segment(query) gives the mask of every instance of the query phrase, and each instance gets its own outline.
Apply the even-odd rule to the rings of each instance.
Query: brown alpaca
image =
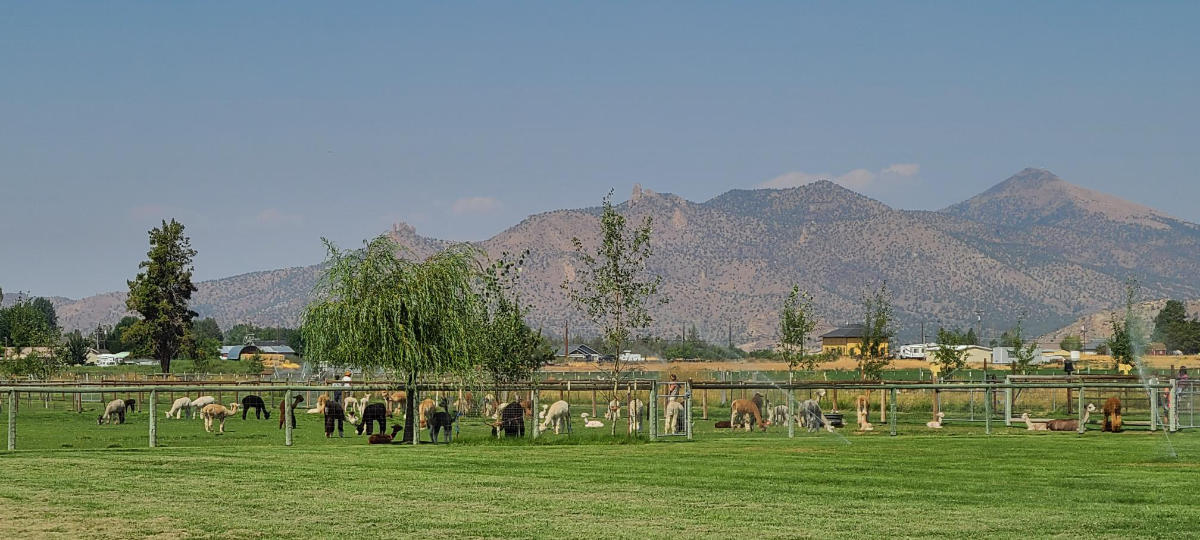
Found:
[[[433,399],[423,399],[419,404],[418,419],[420,420],[419,427],[423,429],[427,427],[427,415],[436,405]]]
[[[292,418],[291,423],[292,428],[296,429],[296,421],[295,412],[298,405],[305,398],[298,394],[293,396],[293,401],[291,405]],[[286,411],[286,400],[281,400],[279,403],[279,429],[284,429],[287,416]]]
[[[1102,432],[1121,432],[1123,429],[1121,415],[1121,409],[1122,405],[1120,399],[1114,396],[1109,398],[1105,403],[1103,407],[1104,419]]]
[[[225,419],[234,416],[238,409],[238,403],[230,403],[228,407],[213,403],[205,406],[201,410],[201,416],[204,422],[206,432],[211,432],[211,428],[214,420],[219,420],[220,424],[219,432],[223,434]]]
[[[762,431],[766,431],[766,424],[763,420],[759,409],[753,401],[743,399],[733,400],[731,407],[731,417],[730,422],[731,426],[740,426],[744,425],[747,432],[751,431],[752,427],[749,419],[753,416],[754,424],[759,426]]]
[[[397,433],[403,429],[403,425],[395,424],[392,427],[392,434],[388,434],[380,433],[374,434],[369,437],[369,444],[391,444]]]
[[[1068,419],[1064,420],[1056,419],[1046,423],[1047,430],[1052,431],[1078,431],[1080,424],[1079,419]],[[1083,424],[1086,425],[1091,413],[1096,410],[1095,406],[1089,403],[1086,408],[1083,419]]]
[[[395,413],[399,412],[403,412],[407,399],[406,391],[396,391],[394,392],[384,392],[382,396],[385,402],[388,416],[394,416]]]

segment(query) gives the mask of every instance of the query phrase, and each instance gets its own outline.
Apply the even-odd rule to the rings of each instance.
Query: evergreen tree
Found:
[[[196,289],[191,280],[193,270],[192,261],[197,252],[190,245],[190,239],[184,235],[184,226],[173,219],[169,222],[163,220],[162,226],[149,231],[150,249],[147,254],[148,258],[138,266],[143,270],[129,283],[129,294],[126,304],[128,309],[141,315],[141,320],[137,321],[130,329],[134,334],[146,340],[151,356],[158,360],[163,373],[169,372],[171,361],[181,350],[196,313],[188,308],[191,295]]]

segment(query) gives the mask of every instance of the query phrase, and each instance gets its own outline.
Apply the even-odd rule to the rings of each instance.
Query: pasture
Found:
[[[319,416],[300,414],[293,447],[285,447],[276,420],[229,419],[225,436],[205,433],[199,420],[159,421],[159,449],[146,449],[147,412],[131,414],[124,425],[96,426],[94,407],[82,413],[22,406],[18,425],[20,450],[0,454],[4,488],[0,492],[0,535],[5,537],[176,538],[487,536],[595,538],[683,535],[687,537],[1050,536],[1083,537],[1179,537],[1195,535],[1200,514],[1193,490],[1200,480],[1200,435],[1185,431],[1170,436],[1179,457],[1170,458],[1162,432],[1100,433],[1094,424],[1087,433],[1033,433],[993,424],[993,435],[984,435],[982,424],[964,424],[933,432],[914,422],[927,417],[902,418],[899,437],[888,437],[886,430],[857,435],[850,429],[786,437],[782,428],[750,433],[713,430],[712,422],[696,420],[696,441],[649,443],[583,427],[576,414],[572,436],[546,434],[537,440],[491,440],[481,418],[464,419],[462,436],[452,445],[367,445],[364,437],[324,438]]]

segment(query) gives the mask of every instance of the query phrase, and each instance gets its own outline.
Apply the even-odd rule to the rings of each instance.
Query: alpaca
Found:
[[[120,424],[124,424],[126,409],[124,400],[117,399],[111,401],[107,404],[103,414],[98,416],[98,425],[103,425],[106,421],[111,425],[115,419]]]
[[[834,429],[832,425],[824,415],[817,400],[810,399],[800,403],[800,414],[803,418],[802,425],[806,427],[809,433],[817,431],[824,426],[828,432],[833,433]],[[824,396],[824,390],[818,390],[818,397]]]
[[[379,433],[384,433],[386,422],[386,408],[384,404],[376,403],[366,406],[361,415],[361,422],[356,424],[356,435],[362,435],[365,427],[366,435],[371,435],[373,431],[373,424],[377,422],[379,427]]]
[[[482,414],[486,417],[493,417],[498,411],[498,404],[493,394],[489,393],[484,396]]]
[[[421,401],[418,406],[418,419],[420,420],[419,427],[424,430],[428,425],[428,414],[436,405],[433,399],[428,398]]]
[[[548,404],[542,404],[541,410],[538,415],[539,420],[540,419],[544,419],[549,406]]]
[[[173,402],[170,410],[165,413],[167,418],[174,416],[175,419],[180,419],[185,410],[190,410],[191,406],[191,400],[187,397],[180,397]]]
[[[619,400],[613,399],[608,403],[608,409],[605,414],[605,418],[610,421],[615,421],[621,418],[621,404]]]
[[[407,394],[403,391],[396,391],[394,392],[384,392],[383,397],[389,416],[393,416],[398,412],[402,412],[405,407],[407,399]]]
[[[1121,411],[1122,405],[1120,399],[1114,396],[1109,398],[1105,403],[1102,410],[1104,415],[1104,419],[1102,432],[1121,432],[1123,429],[1122,424]]]
[[[926,427],[933,429],[942,429],[943,425],[944,412],[939,411],[936,416],[936,419],[926,423]]]
[[[125,407],[127,413],[131,413],[135,412],[137,404],[137,400],[133,398],[124,400]]]
[[[238,404],[234,403],[230,403],[228,407],[214,403],[203,406],[200,412],[200,415],[204,423],[205,431],[211,433],[211,428],[214,420],[219,420],[220,424],[219,433],[223,434],[225,419],[235,415],[238,409]]]
[[[242,411],[242,417],[244,421],[247,417],[248,412],[252,407],[255,411],[256,419],[260,419],[261,415],[265,415],[265,419],[269,420],[270,411],[267,409],[263,400],[259,395],[247,395],[241,399]]]
[[[330,439],[336,423],[337,430],[339,437],[344,437],[343,432],[343,422],[346,420],[344,410],[340,402],[330,400],[325,403],[324,410],[324,421],[325,436]]]
[[[686,430],[685,421],[685,409],[682,403],[675,401],[669,401],[665,407],[665,430],[666,434],[675,434]]]
[[[359,408],[358,399],[348,395],[343,401],[343,408],[351,424],[357,423],[356,415]]]
[[[1028,413],[1023,413],[1021,418],[1027,425],[1027,431],[1048,431],[1048,426],[1046,422],[1033,422],[1030,418]]]
[[[760,412],[768,411],[765,400],[764,396],[759,392],[755,392],[750,400],[758,407]]]
[[[216,399],[211,396],[203,396],[191,401],[189,409],[190,409],[190,418],[197,418],[199,413],[202,408],[210,404],[216,403]]]
[[[510,403],[500,406],[495,415],[496,420],[492,427],[492,434],[498,436],[502,433],[506,436],[511,437],[519,436],[524,438],[525,432],[525,425],[524,420],[525,410],[519,402],[514,401]]]
[[[786,424],[788,416],[788,407],[785,405],[777,405],[769,409],[768,416],[768,425],[781,425]]]
[[[306,411],[307,414],[324,414],[326,406],[330,400],[329,395],[324,393],[317,397],[317,406]],[[339,409],[341,408],[339,403]]]
[[[444,439],[446,443],[451,443],[451,429],[454,423],[457,419],[457,414],[450,414],[444,407],[436,406],[430,410],[428,423],[431,440],[436,445],[439,432],[443,434]]]
[[[759,409],[752,400],[740,399],[732,401],[731,408],[731,415],[730,424],[731,428],[744,426],[747,432],[752,430],[751,418],[753,418],[755,424],[759,425],[762,431],[766,431],[766,424],[763,420]]]
[[[731,421],[718,421],[714,423],[714,428],[719,429],[733,428]]]
[[[1059,419],[1047,421],[1047,429],[1050,431],[1078,431],[1080,424],[1079,419],[1072,419],[1060,420]],[[1093,404],[1089,403],[1086,407],[1082,421],[1083,425],[1086,425],[1091,413],[1097,409]]]
[[[869,399],[864,395],[856,396],[857,422],[859,426],[859,431],[873,431],[873,426],[869,422]]]
[[[403,428],[403,426],[399,424],[393,424],[391,434],[386,434],[382,432],[371,435],[368,440],[369,444],[391,444],[396,436]]]
[[[628,404],[628,410],[630,421],[628,429],[630,435],[641,431],[641,422],[647,411],[643,404],[640,400],[634,399]]]
[[[555,434],[560,434],[563,427],[569,432],[570,426],[569,403],[560,399],[546,409],[543,422],[538,428],[538,432],[545,432],[552,424]]]
[[[297,429],[295,412],[300,402],[304,399],[302,395],[297,394],[293,396],[293,401],[290,406],[291,413],[291,425],[292,429]],[[281,400],[279,403],[279,429],[284,429],[287,417],[286,400]]]
[[[589,414],[585,412],[586,413],[581,413],[581,418],[585,421],[584,427],[589,428],[600,428],[604,427],[603,421],[595,420],[588,420]]]

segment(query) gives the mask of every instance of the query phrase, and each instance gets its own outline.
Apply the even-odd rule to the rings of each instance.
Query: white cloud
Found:
[[[885,168],[877,173],[863,168],[854,169],[840,175],[835,175],[828,173],[811,173],[800,171],[789,172],[761,183],[756,187],[777,189],[797,187],[809,184],[819,180],[829,180],[856,191],[868,190],[886,183],[914,177],[919,173],[920,168],[919,164],[911,163],[896,163]]]
[[[256,215],[255,220],[258,224],[270,227],[290,227],[299,226],[303,220],[301,215],[297,214],[288,213],[275,208],[265,208]]]
[[[491,197],[469,197],[456,200],[451,206],[452,213],[456,215],[462,215],[472,213],[490,213],[500,208],[501,204],[498,199]]]

